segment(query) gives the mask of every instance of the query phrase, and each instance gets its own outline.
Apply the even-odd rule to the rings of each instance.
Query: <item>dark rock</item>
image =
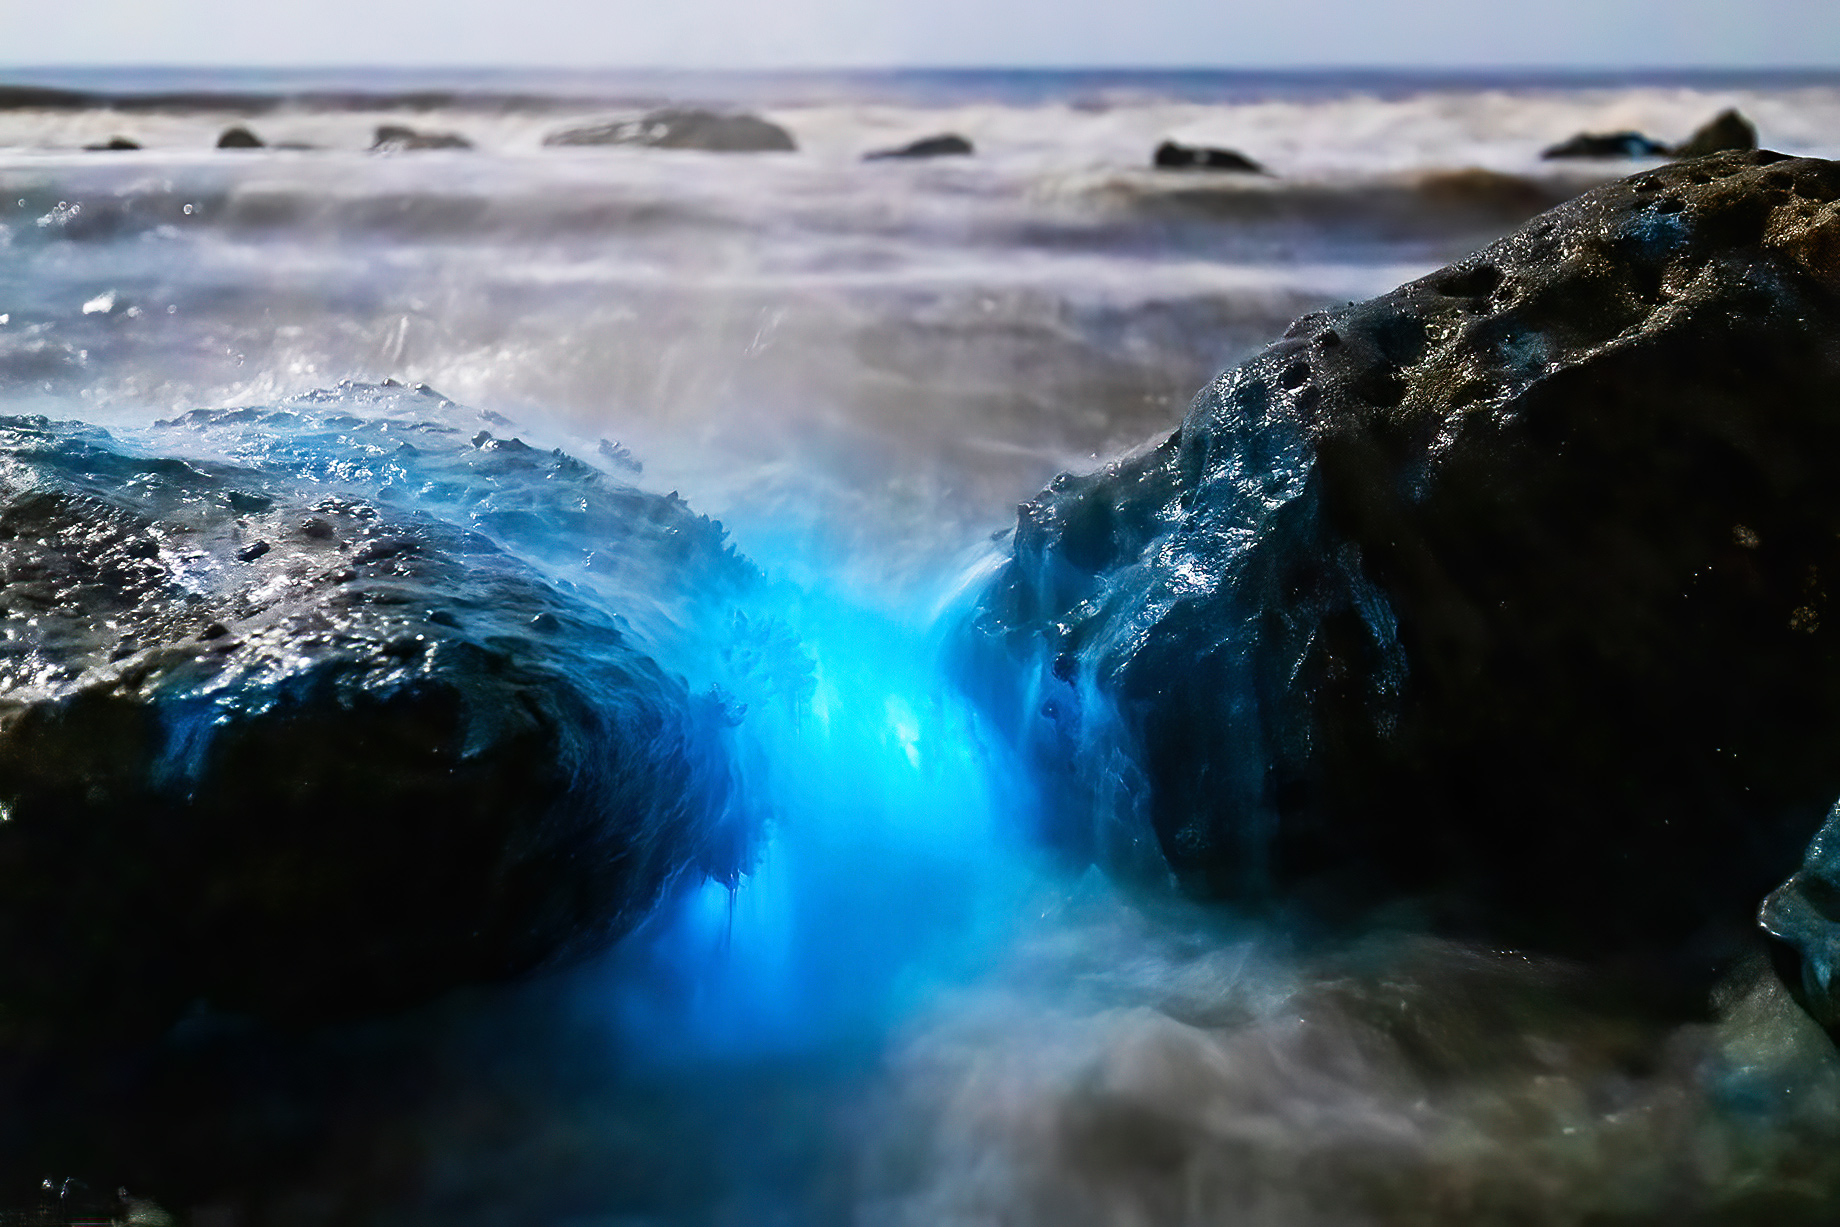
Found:
[[[1654,158],[1669,156],[1673,151],[1666,145],[1633,130],[1603,134],[1582,133],[1542,150],[1541,157],[1545,159],[1575,159]]]
[[[1213,147],[1185,145],[1166,140],[1159,145],[1153,154],[1153,166],[1167,169],[1201,169],[1256,173],[1266,173],[1262,166],[1234,150]]]
[[[718,152],[760,152],[793,151],[797,148],[790,134],[782,127],[751,115],[714,112],[696,109],[668,108],[654,111],[637,120],[616,121],[559,131],[545,138],[546,146],[635,145],[668,149],[688,149]]]
[[[1752,152],[1679,163],[1592,190],[1472,257],[1375,300],[1300,320],[1285,338],[1202,393],[1175,435],[1088,477],[1064,477],[1022,510],[1011,563],[987,595],[970,642],[987,700],[1059,781],[1048,834],[1073,856],[1175,879],[1197,895],[1301,906],[1333,919],[1410,898],[1439,926],[1570,952],[1667,951],[1682,975],[1747,939],[1759,899],[1788,873],[1840,782],[1840,619],[1827,595],[1840,561],[1840,164]]]
[[[1694,158],[1720,152],[1755,150],[1758,146],[1757,129],[1736,109],[1727,109],[1699,129],[1685,142],[1671,151],[1676,158]]]
[[[265,143],[246,127],[237,126],[226,129],[221,135],[216,147],[220,149],[250,149],[265,148]]]
[[[913,141],[906,145],[872,152],[864,155],[864,161],[929,158],[944,156],[967,156],[973,154],[974,148],[970,141],[955,134],[943,134]]]
[[[389,153],[446,149],[467,150],[473,148],[472,143],[462,136],[452,133],[425,133],[401,125],[382,125],[376,128],[370,152]]]
[[[116,136],[110,138],[107,142],[87,145],[83,147],[87,151],[134,151],[143,148],[139,143],[124,137]]]
[[[1758,918],[1765,931],[1784,947],[1788,965],[1784,978],[1808,1012],[1829,1029],[1840,1028],[1840,937],[1840,806],[1836,806],[1811,842],[1799,870],[1765,899]]]
[[[125,448],[101,430],[37,418],[0,418],[0,623],[0,1044],[154,1032],[196,1007],[302,1022],[388,1011],[465,983],[501,978],[599,947],[643,916],[671,881],[687,871],[733,878],[748,838],[727,792],[728,711],[659,662],[669,643],[652,631],[745,589],[753,572],[683,504],[626,487],[561,453],[474,450],[439,397],[350,389],[280,407],[194,413]],[[161,455],[160,444],[249,458],[241,466]],[[560,559],[579,577],[558,585],[542,569]]]

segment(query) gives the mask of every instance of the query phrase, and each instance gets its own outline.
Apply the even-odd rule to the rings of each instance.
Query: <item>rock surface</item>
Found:
[[[251,149],[264,148],[266,144],[247,127],[237,126],[227,129],[221,134],[216,147],[220,149]]]
[[[1633,130],[1611,133],[1581,133],[1543,150],[1540,157],[1547,159],[1593,158],[1656,158],[1670,156],[1672,150],[1665,144]]]
[[[1200,169],[1255,173],[1267,173],[1261,165],[1234,150],[1214,147],[1185,145],[1172,141],[1164,141],[1155,150],[1152,161],[1154,166],[1165,169]]]
[[[668,108],[654,111],[637,120],[618,121],[563,130],[546,137],[543,144],[550,146],[634,145],[666,149],[685,149],[715,152],[785,152],[797,149],[792,137],[784,128],[755,116],[694,109]]]
[[[1758,913],[1761,926],[1781,946],[1789,964],[1784,977],[1808,1012],[1829,1029],[1840,1027],[1840,921],[1840,806],[1836,806],[1810,843],[1800,868],[1766,898]]]
[[[713,527],[675,500],[639,492],[567,456],[463,428],[457,409],[431,394],[357,388],[276,407],[194,414],[130,443],[89,427],[34,418],[0,419],[0,1034],[0,1043],[149,1032],[196,1006],[300,1022],[390,1010],[464,983],[501,978],[602,945],[636,921],[680,873],[735,874],[747,844],[727,791],[726,711],[658,662],[646,624],[684,621],[683,606],[745,588],[751,574]],[[560,582],[544,566],[565,559],[578,581]]]
[[[398,125],[381,125],[376,128],[370,151],[382,153],[435,150],[469,150],[474,147],[465,137],[452,133],[429,133]]]
[[[1755,126],[1735,109],[1727,109],[1699,129],[1685,142],[1672,150],[1673,156],[1680,158],[1694,158],[1720,152],[1753,150],[1758,147],[1758,135]]]
[[[1193,893],[1262,905],[1287,900],[1334,919],[1413,899],[1418,915],[1450,929],[1580,953],[1661,952],[1686,976],[1745,939],[1761,897],[1788,873],[1840,784],[1840,617],[1827,595],[1840,562],[1840,164],[1747,152],[1674,164],[1593,190],[1470,258],[1372,301],[1300,320],[1283,340],[1205,390],[1168,440],[1090,476],[1065,476],[1022,510],[1012,561],[987,594],[971,637],[970,670],[993,708],[1060,780],[1050,833],[1073,856],[1175,878]]]
[[[899,147],[875,151],[864,155],[864,161],[899,159],[915,159],[945,156],[968,156],[974,153],[972,142],[961,136],[949,133],[919,139]]]

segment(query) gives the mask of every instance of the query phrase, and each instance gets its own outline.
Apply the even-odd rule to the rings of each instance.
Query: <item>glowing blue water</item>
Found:
[[[794,1054],[877,1036],[944,986],[976,973],[1010,934],[1034,876],[1024,841],[1035,803],[1031,784],[942,668],[943,639],[964,614],[961,602],[947,601],[936,614],[905,617],[879,609],[862,594],[782,584],[772,587],[772,612],[797,638],[812,667],[804,693],[747,711],[738,730],[740,789],[766,806],[770,825],[756,865],[733,889],[711,879],[688,891],[632,940],[633,952],[612,989],[622,1028],[654,1055],[692,1057]]]
[[[975,973],[1012,924],[1030,876],[1023,841],[1033,822],[1030,784],[941,667],[945,647],[998,558],[993,549],[939,584],[938,599],[892,603],[825,577],[823,551],[803,535],[764,529],[747,557],[680,502],[645,494],[566,454],[525,443],[504,420],[485,420],[423,388],[344,387],[268,408],[193,414],[153,431],[148,445],[212,453],[319,490],[359,496],[399,514],[445,520],[510,553],[556,588],[606,609],[630,638],[728,712],[727,771],[756,837],[750,871],[686,882],[614,958],[606,992],[633,1049],[662,1057],[794,1053],[851,1038],[871,1039],[945,983]]]

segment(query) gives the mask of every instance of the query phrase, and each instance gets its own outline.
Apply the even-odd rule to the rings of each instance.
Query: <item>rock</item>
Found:
[[[1787,956],[1784,980],[1795,990],[1797,998],[1814,1018],[1830,1029],[1840,1028],[1840,937],[1840,806],[1834,807],[1810,844],[1800,869],[1765,899],[1757,917],[1765,932],[1782,945]]]
[[[973,154],[974,148],[970,141],[955,134],[943,134],[916,140],[900,147],[875,151],[864,155],[864,161],[928,158],[944,156],[967,156]]]
[[[246,127],[237,126],[226,129],[221,135],[216,147],[220,149],[255,149],[265,147],[265,143]]]
[[[1753,150],[1758,147],[1757,129],[1736,109],[1727,109],[1699,129],[1685,142],[1671,151],[1675,158],[1694,158],[1720,152]]]
[[[1234,150],[1202,146],[1189,146],[1166,140],[1157,147],[1153,156],[1153,166],[1166,169],[1202,169],[1257,173],[1267,173],[1262,166]]]
[[[1518,224],[1577,194],[1575,184],[1564,180],[1542,180],[1475,167],[1425,171],[1415,177],[1414,185],[1421,210],[1425,204],[1441,210],[1461,210]],[[1377,194],[1370,187],[1363,194],[1370,200]]]
[[[114,136],[106,142],[87,145],[83,147],[86,151],[134,151],[143,148],[139,143],[124,137]]]
[[[1333,921],[1407,900],[1433,925],[1536,947],[1599,955],[1638,951],[1657,974],[1690,976],[1747,939],[1759,899],[1788,873],[1840,780],[1840,618],[1826,595],[1840,564],[1840,163],[1747,152],[1674,164],[1590,191],[1472,257],[1372,301],[1301,319],[1281,341],[1205,390],[1169,439],[1087,477],[1064,476],[1021,511],[1012,561],[987,593],[969,639],[967,678],[1056,781],[1047,834],[1070,855],[1256,906],[1296,906]]]
[[[370,152],[389,153],[446,149],[469,150],[474,147],[465,137],[452,133],[424,133],[401,125],[380,125],[376,130]]]
[[[544,138],[545,146],[637,145],[665,149],[689,149],[716,152],[756,152],[793,151],[797,148],[790,134],[780,126],[751,115],[722,113],[693,109],[670,108],[652,111],[639,120],[616,121],[559,131]]]
[[[688,873],[734,878],[748,841],[727,785],[728,710],[663,664],[653,627],[677,623],[745,588],[753,575],[713,526],[674,500],[634,490],[567,456],[484,434],[471,439],[441,398],[394,389],[349,389],[275,408],[198,412],[127,445],[94,428],[36,418],[0,418],[0,625],[0,1045],[152,1034],[195,1008],[297,1022],[388,1012],[466,983],[500,979],[599,948],[643,917],[669,883]],[[241,463],[182,458],[175,452],[239,456]]]
[[[1563,142],[1544,149],[1541,154],[1542,159],[1561,159],[1584,158],[1599,159],[1622,158],[1656,158],[1669,156],[1672,152],[1669,147],[1638,132],[1623,131],[1604,134],[1580,133]]]

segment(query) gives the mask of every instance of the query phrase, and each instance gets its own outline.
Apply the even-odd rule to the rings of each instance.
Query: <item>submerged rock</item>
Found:
[[[265,147],[265,143],[247,127],[237,126],[226,129],[221,135],[215,147],[221,149],[256,149]]]
[[[1266,173],[1264,167],[1234,150],[1214,147],[1185,145],[1166,140],[1159,145],[1153,155],[1153,166],[1166,169],[1201,169],[1256,173]]]
[[[1611,133],[1581,133],[1543,150],[1541,154],[1543,159],[1562,159],[1585,158],[1598,159],[1621,158],[1656,158],[1670,156],[1672,150],[1665,144],[1633,130]]]
[[[1676,158],[1695,158],[1719,152],[1752,150],[1758,148],[1758,135],[1755,126],[1736,109],[1727,109],[1696,131],[1688,140],[1671,151]]]
[[[465,137],[452,133],[429,133],[398,125],[381,125],[376,128],[370,152],[389,153],[446,149],[469,150],[474,147]]]
[[[617,121],[563,130],[547,136],[543,143],[548,146],[634,145],[668,149],[687,149],[717,152],[759,152],[794,151],[797,147],[790,134],[782,127],[752,115],[715,112],[697,109],[668,108],[654,111],[637,120]]]
[[[687,623],[693,609],[744,589],[752,574],[712,526],[675,500],[638,492],[565,455],[463,429],[441,398],[387,389],[353,389],[284,406],[193,414],[132,443],[90,427],[35,418],[0,418],[0,1014],[0,1040],[149,1032],[194,1007],[300,1021],[375,1013],[598,948],[643,916],[674,877],[689,871],[733,878],[748,839],[727,788],[727,709],[663,664],[650,627]]]
[[[1051,836],[1073,856],[1175,878],[1193,893],[1263,904],[1289,900],[1333,918],[1408,899],[1444,927],[1572,952],[1667,951],[1685,976],[1744,939],[1760,898],[1790,870],[1840,780],[1840,616],[1827,607],[1840,548],[1840,164],[1749,152],[1675,164],[1593,190],[1470,258],[1374,300],[1300,320],[1281,341],[1205,390],[1168,440],[1086,477],[1063,476],[1021,512],[1012,561],[987,594],[971,639],[990,704],[1059,780]]]
[[[928,158],[943,156],[970,156],[974,151],[972,143],[962,136],[948,133],[916,140],[900,147],[874,151],[864,155],[864,161]]]

